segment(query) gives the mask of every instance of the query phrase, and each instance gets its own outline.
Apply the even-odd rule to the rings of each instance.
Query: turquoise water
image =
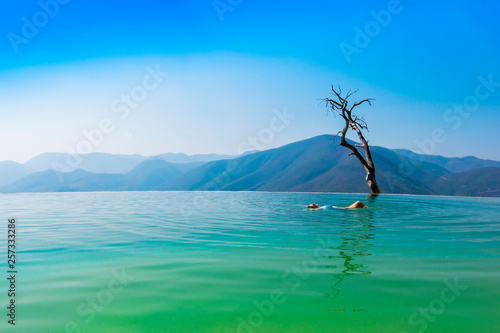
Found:
[[[7,325],[8,283],[4,277],[0,281],[1,332],[286,332],[500,332],[500,199],[384,195],[371,199],[363,195],[342,194],[138,192],[103,192],[97,193],[2,194],[0,246],[6,252],[7,218],[17,219],[17,274],[16,326]],[[362,210],[303,210],[306,204],[313,202],[323,205],[346,206],[359,199],[371,208]],[[7,259],[4,255],[2,276],[7,276]]]

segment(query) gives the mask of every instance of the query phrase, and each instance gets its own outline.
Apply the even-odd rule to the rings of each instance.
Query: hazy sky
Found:
[[[372,107],[364,106],[359,109],[371,127],[367,136],[371,144],[450,156],[474,156],[500,160],[497,135],[500,122],[500,82],[499,3],[495,1],[344,1],[276,1],[246,0],[110,1],[44,0],[38,1],[3,0],[0,15],[0,159],[24,162],[42,152],[102,152],[151,155],[169,152],[236,154],[249,149],[267,149],[321,134],[337,132],[342,126],[340,119],[327,114],[319,99],[329,96],[330,84],[340,84],[344,90],[360,89],[353,98],[375,97]]]

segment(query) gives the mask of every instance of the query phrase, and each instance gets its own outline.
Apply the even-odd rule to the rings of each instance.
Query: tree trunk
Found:
[[[376,179],[375,174],[376,173],[368,173],[366,177],[366,180],[369,187],[371,191],[371,194],[380,194],[381,192]]]
[[[368,143],[367,142],[359,129],[356,124],[351,121],[347,117],[345,126],[342,132],[341,141],[340,145],[350,149],[352,151],[351,155],[355,155],[358,159],[362,165],[367,175],[366,180],[372,194],[380,194],[381,192],[376,179],[375,174],[375,167],[372,158]],[[361,142],[361,145],[355,145],[364,149],[365,154],[365,158],[358,152],[357,148],[348,143],[346,139],[346,134],[349,127],[350,127],[356,131]]]
[[[368,143],[364,137],[361,131],[355,122],[349,119],[348,123],[350,127],[356,131],[361,142],[361,145],[357,145],[364,149],[365,155],[365,160],[361,163],[365,166],[366,164],[365,170],[367,174],[366,179],[368,185],[371,191],[371,194],[380,194],[381,192],[376,179],[375,172],[375,168]],[[358,159],[362,160],[361,156],[357,155]]]

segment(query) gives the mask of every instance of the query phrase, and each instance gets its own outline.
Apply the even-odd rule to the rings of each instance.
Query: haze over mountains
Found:
[[[365,173],[358,161],[343,147],[333,141],[331,135],[323,135],[269,150],[236,156],[209,154],[205,155],[165,154],[152,157],[137,155],[118,155],[97,153],[79,156],[56,153],[48,153],[37,156],[23,165],[13,162],[0,162],[0,193],[32,192],[91,191],[166,190],[280,191],[369,193],[365,180]],[[474,157],[454,158],[416,154],[405,150],[394,150],[373,146],[371,150],[377,169],[377,176],[382,192],[389,193],[494,196],[500,196],[500,162],[478,159]],[[73,165],[67,161],[78,165],[78,170],[62,170],[61,165]],[[53,170],[54,162],[60,167]],[[79,164],[73,160],[80,158]]]
[[[81,155],[62,153],[45,153],[36,156],[24,164],[32,170],[43,171],[51,169],[64,172],[72,171],[76,168],[95,173],[127,173],[144,161],[154,159],[164,160],[168,162],[175,163],[209,162],[215,160],[236,158],[237,156],[228,155],[208,154],[188,155],[181,153],[170,153],[149,157],[136,154],[131,155],[100,153],[94,153]]]

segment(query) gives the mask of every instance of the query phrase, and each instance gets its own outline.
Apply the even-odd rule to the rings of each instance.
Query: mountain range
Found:
[[[204,155],[164,154],[152,157],[137,155],[118,155],[97,153],[79,156],[55,153],[42,154],[23,164],[12,162],[0,162],[0,171],[4,171],[0,179],[0,193],[82,191],[136,191],[159,190],[172,191],[176,190],[191,191],[201,190],[240,191],[340,192],[355,193],[369,192],[365,179],[365,173],[358,160],[336,142],[331,135],[322,135],[277,148],[235,156],[210,154]],[[374,146],[370,148],[377,170],[377,178],[383,193],[479,196],[500,196],[500,162],[479,159],[474,157],[454,158],[418,154],[405,150],[395,150]],[[62,163],[81,157],[77,170],[64,170],[51,168],[55,161]]]
[[[479,168],[496,167],[500,167],[500,162],[498,161],[479,159],[473,156],[469,156],[461,158],[449,158],[437,155],[430,155],[418,154],[413,152],[409,150],[399,149],[392,150],[401,155],[414,159],[436,164],[452,172],[463,172]]]

